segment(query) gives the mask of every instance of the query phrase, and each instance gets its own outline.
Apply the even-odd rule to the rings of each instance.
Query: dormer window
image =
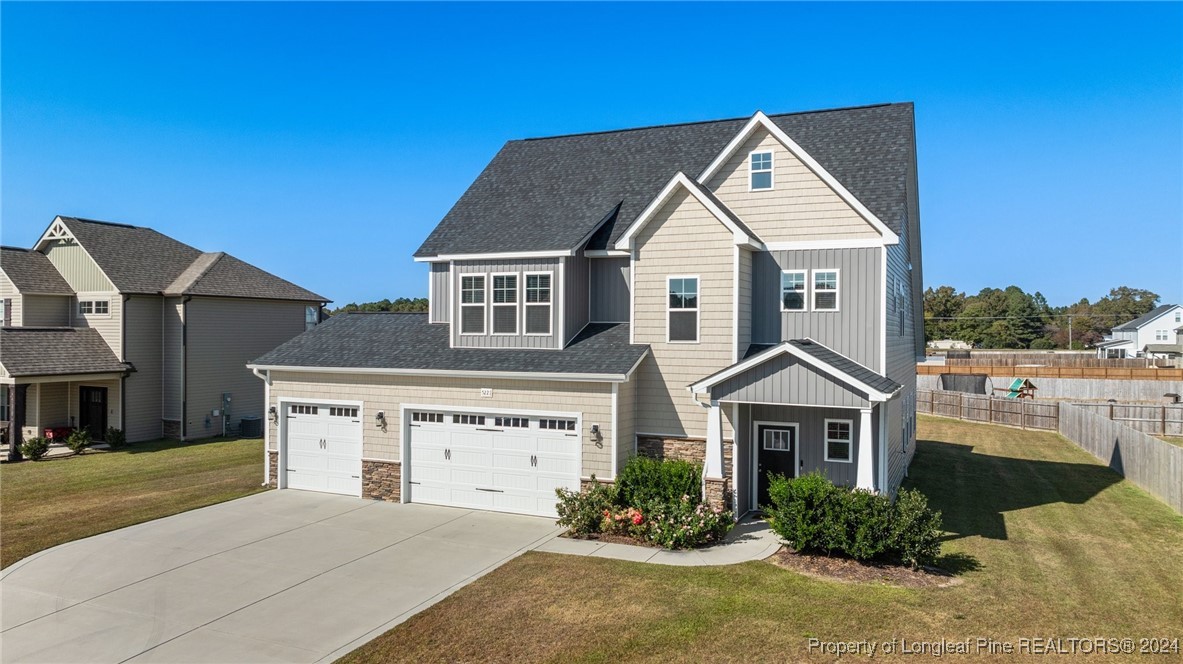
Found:
[[[485,277],[481,275],[461,276],[461,297],[460,312],[461,334],[485,334]]]
[[[518,304],[518,276],[514,274],[492,275],[493,284],[492,295],[492,331],[494,335],[512,335],[517,334]]]
[[[526,273],[525,278],[525,334],[544,336],[551,334],[552,307],[551,278],[551,273]]]
[[[761,190],[769,190],[773,188],[773,155],[771,151],[765,152],[752,152],[749,157],[750,179],[750,190],[754,191]]]

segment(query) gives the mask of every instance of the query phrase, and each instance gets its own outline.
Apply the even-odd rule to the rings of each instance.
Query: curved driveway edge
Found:
[[[518,555],[549,540],[560,531],[550,519],[418,505],[400,505],[292,490],[267,492],[64,544],[16,563],[0,576],[0,662],[271,662],[316,662],[342,655]]]

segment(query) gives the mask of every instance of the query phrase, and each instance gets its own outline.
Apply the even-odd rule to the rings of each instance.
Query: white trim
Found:
[[[775,155],[774,150],[761,148],[749,152],[746,160],[748,173],[748,192],[758,192],[771,191],[775,190]],[[767,154],[769,157],[769,169],[752,170],[752,157],[757,154]],[[768,172],[770,176],[770,186],[766,188],[754,188],[752,182],[754,174]]]
[[[783,269],[779,271],[781,275],[779,291],[780,309],[781,313],[789,313],[793,314],[802,313],[809,313],[810,309],[810,277],[808,269]],[[803,300],[804,308],[796,310],[786,309],[784,306],[784,285],[783,283],[785,274],[799,274],[803,276]]]
[[[442,254],[429,257],[413,257],[414,262],[440,262],[470,260],[491,260],[514,259],[549,258],[563,257],[574,255],[575,250],[558,250],[553,251],[508,252],[490,253]]]
[[[457,312],[456,328],[458,337],[466,336],[471,337],[487,336],[489,332],[488,318],[489,314],[490,282],[488,273],[482,272],[461,273],[461,289],[456,293],[458,305]],[[464,307],[474,308],[479,306],[483,309],[481,318],[483,325],[482,331],[477,333],[463,331],[463,311]],[[464,303],[463,298],[464,286],[463,282],[465,278],[477,278],[482,278],[482,304]]]
[[[738,521],[742,514],[739,514],[738,507],[738,482],[739,474],[738,451],[738,445],[740,422],[740,405],[736,403],[732,403],[732,426],[733,434],[731,443],[732,447],[732,482],[731,493],[733,513]]]
[[[455,285],[456,264],[449,261],[448,282],[448,305],[449,313],[447,323],[449,327],[448,334],[449,344],[449,348],[455,348],[455,341],[458,336],[459,322],[456,317],[457,303],[459,297]]]
[[[68,243],[71,240],[84,251],[87,256],[104,277],[111,286],[112,290],[118,292],[118,288],[86,248],[68,228],[68,226],[62,220],[61,215],[56,215],[50,224],[34,246],[34,250],[40,252],[43,247],[43,244],[51,239],[62,239]],[[49,238],[50,232],[56,223],[60,223],[65,232],[66,236],[61,238]]]
[[[626,250],[614,249],[601,249],[599,250],[584,250],[584,256],[587,258],[601,258],[624,257],[630,257],[630,252]]]
[[[800,428],[798,422],[783,422],[760,420],[753,420],[751,424],[750,459],[751,474],[750,499],[749,510],[755,510],[759,508],[759,454],[762,446],[762,442],[758,434],[760,426],[764,426],[784,428],[791,428],[795,431],[793,435],[794,447],[793,478],[798,477],[800,473]]]
[[[557,280],[552,279],[552,300],[557,300],[558,304],[557,313],[558,324],[557,335],[557,347],[562,348],[566,346],[567,341],[566,334],[565,287],[566,259],[559,259],[557,267]],[[556,310],[552,308],[552,332],[555,332],[553,319]],[[559,297],[555,299],[556,291]]]
[[[882,392],[838,369],[815,358],[810,354],[798,349],[786,340],[773,348],[751,357],[721,372],[692,384],[688,388],[693,394],[705,393],[713,386],[729,378],[783,354],[788,353],[805,363],[845,382],[866,394],[869,401],[885,401],[891,398],[892,394]],[[828,349],[829,348],[811,339],[805,339]]]
[[[81,374],[45,375],[31,376],[11,376],[0,377],[0,382],[11,385],[22,384],[30,384],[78,382],[80,383],[117,380],[125,376],[126,372],[105,372],[107,373]]]
[[[765,246],[768,251],[786,251],[828,249],[875,248],[886,246],[881,238],[849,239],[839,239],[796,241],[766,242]]]
[[[736,244],[746,244],[758,249],[764,249],[762,242],[737,226],[715,203],[705,196],[699,188],[683,172],[678,171],[662,190],[627,229],[614,245],[616,249],[622,250],[630,247],[636,233],[650,221],[680,186],[685,189],[733,234],[733,238]]]
[[[810,303],[810,311],[813,313],[839,313],[841,310],[841,277],[839,268],[815,268],[810,270],[810,278],[809,287],[811,300]],[[835,307],[822,309],[817,307],[816,298],[818,291],[816,287],[816,276],[818,272],[823,273],[833,272],[835,276],[835,287],[833,291],[835,296]],[[826,293],[831,292],[827,290],[821,292]]]
[[[518,327],[523,321],[518,319],[525,317],[519,303],[522,299],[521,287],[525,281],[519,272],[491,272],[489,276],[489,294],[488,329],[490,336],[500,336],[504,337],[519,336],[524,330]],[[514,292],[515,300],[512,304],[514,310],[515,331],[507,333],[499,333],[495,331],[493,310],[497,306],[508,307],[510,303],[495,304],[495,279],[499,276],[513,276],[515,280]]]
[[[434,322],[433,306],[433,274],[431,265],[429,265],[428,274],[428,318],[429,324]]]
[[[612,443],[610,448],[612,453],[611,462],[611,478],[614,482],[618,471],[619,424],[618,397],[619,383],[612,383],[611,390],[610,404],[612,433]]]
[[[279,418],[279,422],[277,427],[279,439],[276,451],[278,455],[277,466],[276,489],[287,489],[287,478],[286,474],[287,466],[287,423],[288,415],[286,405],[295,404],[304,404],[357,407],[361,424],[361,441],[362,448],[359,452],[359,465],[364,456],[365,438],[364,434],[366,419],[364,402],[360,400],[345,400],[284,396],[276,396],[276,405]],[[365,481],[363,469],[359,467],[359,498],[364,492]]]
[[[861,217],[872,225],[882,235],[884,244],[898,244],[899,238],[885,223],[872,213],[835,178],[761,111],[757,111],[744,127],[697,179],[701,182],[708,182],[758,127],[762,127],[781,143],[784,147],[824,182]]]
[[[401,465],[401,462],[397,460],[363,456],[360,458],[364,461],[383,463],[396,464]]]
[[[850,419],[834,418],[824,418],[823,431],[823,457],[825,462],[836,463],[853,463],[854,459],[854,445],[855,433],[854,420]],[[846,441],[836,440],[829,439],[828,426],[830,422],[841,423],[846,423],[849,427],[849,437]],[[848,459],[830,459],[828,446],[831,442],[835,442],[839,443],[844,442],[848,445]]]
[[[552,337],[555,333],[554,317],[555,305],[555,279],[553,271],[528,271],[522,273],[522,306],[521,310],[522,324],[521,332],[522,336],[545,337]],[[531,303],[527,302],[526,286],[529,276],[537,276],[544,275],[550,277],[549,285],[547,289],[549,299],[547,303]],[[531,306],[542,306],[545,304],[548,309],[548,331],[544,333],[528,333],[526,323],[526,307]]]
[[[887,441],[888,437],[887,430],[887,402],[879,405],[878,449],[879,469],[878,477],[879,481],[879,490],[882,492],[886,491],[888,467],[889,463],[887,452]]]
[[[666,293],[664,297],[665,305],[665,342],[672,344],[699,344],[701,340],[701,325],[702,295],[701,280],[699,275],[667,275],[666,280],[667,284]],[[693,310],[688,308],[676,309],[671,308],[669,303],[670,289],[670,282],[675,279],[694,279],[696,283],[696,306]],[[684,340],[670,340],[670,314],[677,312],[681,313],[691,311],[696,314],[696,335],[694,341]]]
[[[630,256],[629,265],[629,324],[630,344],[635,344],[635,319],[635,264],[637,260],[637,252],[635,242],[629,242],[629,249]]]
[[[880,253],[881,262],[879,279],[881,313],[879,319],[879,356],[880,374],[886,376],[887,368],[887,343],[886,339],[887,323],[887,265],[889,258],[889,250],[885,245]]]
[[[624,382],[636,367],[636,364],[628,374],[600,374],[566,373],[488,371],[421,369],[357,368],[337,367],[310,367],[249,364],[246,368],[298,373],[337,373],[363,375],[449,376],[494,379],[552,381],[561,382]],[[110,374],[116,378],[122,374]]]

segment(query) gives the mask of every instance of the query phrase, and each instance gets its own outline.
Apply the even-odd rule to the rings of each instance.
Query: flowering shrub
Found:
[[[602,524],[606,513],[615,508],[616,489],[613,485],[594,483],[595,478],[592,476],[593,484],[589,489],[582,491],[573,491],[561,488],[555,490],[558,498],[557,511],[559,516],[557,523],[570,529],[571,533],[578,536],[586,536],[602,532]]]
[[[706,504],[693,502],[690,496],[684,495],[680,500],[666,504],[654,504],[651,508],[648,524],[647,540],[668,549],[677,549],[697,547],[720,542],[730,529],[734,521],[732,513],[718,508],[710,508]]]
[[[609,509],[604,510],[601,525],[601,532],[619,534],[643,539],[649,529],[649,525],[644,513],[638,508],[629,507],[625,508]]]

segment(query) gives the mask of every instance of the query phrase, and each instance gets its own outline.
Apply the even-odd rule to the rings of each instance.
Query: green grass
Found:
[[[170,440],[131,444],[118,451],[0,465],[0,568],[8,566],[32,554],[63,543],[261,491],[263,448],[262,439],[216,439],[186,443]]]
[[[682,568],[529,552],[344,657],[344,662],[495,661],[610,662],[615,661],[834,661],[833,656],[807,650],[807,639],[853,640],[994,638],[1016,642],[1021,637],[1183,637],[1183,517],[1119,477],[1058,435],[921,417],[919,446],[908,483],[924,491],[945,517],[944,565],[958,571],[961,583],[948,588],[913,589],[812,579],[764,562],[712,568]],[[896,653],[894,660],[918,661]],[[992,659],[978,654],[963,659]]]

